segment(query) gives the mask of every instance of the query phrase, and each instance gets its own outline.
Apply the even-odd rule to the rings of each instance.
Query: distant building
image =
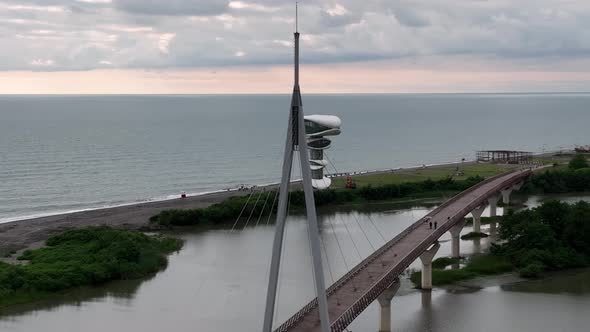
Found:
[[[533,158],[533,153],[531,152],[520,151],[506,150],[485,150],[481,151],[477,151],[476,156],[476,161],[487,162],[503,163],[520,164],[528,164],[532,162]]]
[[[306,136],[307,134],[307,144],[309,152],[309,159],[311,170],[312,186],[317,189],[327,189],[331,184],[331,179],[325,176],[324,171],[329,162],[324,159],[324,150],[331,146],[331,140],[324,136],[335,136],[340,134],[341,121],[339,117],[331,115],[309,115],[304,117]]]

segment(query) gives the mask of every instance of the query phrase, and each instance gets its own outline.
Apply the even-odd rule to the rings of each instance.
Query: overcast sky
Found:
[[[0,93],[288,93],[291,82],[292,34],[294,27],[294,1],[285,0],[0,0],[0,33],[2,44],[0,55]],[[300,31],[302,35],[302,86],[306,92],[365,92],[590,91],[590,0],[302,0],[300,4]]]

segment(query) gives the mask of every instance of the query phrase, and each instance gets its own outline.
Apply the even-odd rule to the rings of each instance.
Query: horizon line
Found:
[[[359,93],[348,92],[304,93],[307,95],[514,95],[569,94],[590,94],[590,91],[516,91],[487,92],[482,92],[357,92]],[[283,93],[84,93],[80,94],[74,93],[0,93],[0,97],[5,96],[212,96],[216,95],[223,96],[246,96],[291,95],[291,92]]]

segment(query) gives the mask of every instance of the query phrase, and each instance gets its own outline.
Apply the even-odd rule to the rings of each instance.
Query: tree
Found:
[[[575,170],[583,168],[588,168],[589,166],[588,162],[583,154],[577,154],[569,163],[568,167],[573,170]]]

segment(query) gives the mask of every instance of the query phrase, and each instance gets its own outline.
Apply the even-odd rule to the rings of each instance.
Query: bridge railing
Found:
[[[439,228],[420,243],[412,252],[407,255],[381,278],[373,286],[339,317],[332,323],[332,331],[337,332],[342,331],[367,307],[384,291],[395,281],[395,279],[431,245],[435,242],[451,227],[463,217],[485,201],[488,196],[483,196],[480,198],[476,199],[455,214],[450,223],[445,223],[443,227]],[[442,209],[458,199],[488,183],[514,172],[509,172],[487,179],[490,181],[483,181],[460,194],[456,195],[444,204],[427,215],[433,215]],[[511,178],[494,187],[491,192],[498,191],[515,181],[515,178]],[[422,226],[424,217],[401,233],[409,233],[417,227]],[[522,178],[528,176],[529,172],[523,172]],[[521,177],[516,178],[521,180]]]
[[[329,296],[344,285],[355,276],[384,253],[418,227],[423,225],[425,218],[436,214],[449,205],[453,203],[458,199],[488,183],[500,178],[518,171],[510,171],[486,179],[462,192],[455,195],[448,200],[444,202],[424,217],[414,223],[363,260],[343,276],[326,290],[326,295]],[[365,294],[351,307],[340,316],[332,325],[334,331],[342,331],[339,329],[334,329],[335,325],[341,326],[338,322],[343,321],[348,321],[348,324],[342,325],[346,327],[361,311],[352,316],[350,311],[354,308],[360,309],[359,305],[364,308],[374,301],[374,297],[370,302],[366,303],[365,298],[370,298],[374,290],[379,291],[375,297],[388,288],[398,275],[418,257],[419,255],[415,257],[406,257],[393,269],[387,272],[383,278],[376,282],[378,287],[371,287],[370,294]],[[286,332],[298,322],[303,317],[317,306],[317,298],[315,298],[306,305],[295,314],[276,329],[275,332]],[[435,238],[437,239],[449,229],[447,229]],[[437,229],[434,233],[438,233],[444,228]],[[400,272],[397,267],[404,265]],[[506,186],[503,182],[501,187]],[[425,246],[428,247],[433,241]],[[424,248],[420,253],[427,249],[428,248]],[[382,282],[387,285],[381,285]]]

